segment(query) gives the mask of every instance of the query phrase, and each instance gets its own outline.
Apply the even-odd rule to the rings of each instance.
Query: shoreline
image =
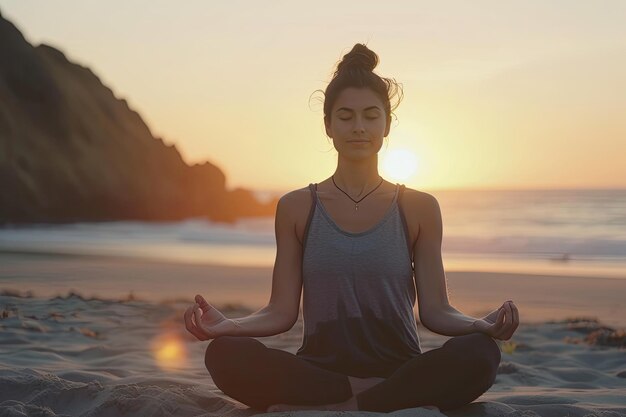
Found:
[[[79,260],[105,260],[134,263],[135,262],[185,266],[230,268],[239,269],[273,269],[273,265],[235,264],[200,260],[196,261],[157,258],[157,257],[133,255],[126,256],[122,255],[95,253],[79,253],[73,252],[25,250],[18,249],[16,250],[0,248],[0,261],[13,260],[20,257],[34,259],[32,258]],[[532,266],[528,266],[524,271],[511,271],[500,266],[492,268],[469,267],[473,260],[467,258],[448,256],[449,260],[444,259],[444,266],[445,272],[462,273],[490,273],[519,275],[565,277],[577,277],[591,279],[607,279],[626,280],[626,271],[618,273],[584,272],[573,271],[561,272],[545,272],[534,270]],[[499,259],[486,259],[479,259],[484,263],[498,264]],[[558,262],[554,260],[548,260],[558,266]],[[3,272],[0,268],[0,277]],[[467,264],[463,263],[467,260]]]
[[[77,256],[23,255],[0,253],[0,290],[19,292],[31,291],[35,297],[64,296],[72,291],[87,297],[123,299],[131,298],[153,302],[187,300],[192,304],[195,293],[203,294],[210,303],[241,305],[254,311],[265,306],[270,300],[273,268],[206,264],[189,264],[161,261],[114,257],[81,255]],[[581,316],[593,317],[610,326],[626,327],[626,306],[622,299],[626,291],[626,280],[606,277],[557,275],[499,272],[445,271],[450,304],[465,314],[478,318],[497,308],[506,300],[512,299],[518,307],[521,321],[530,324]],[[417,314],[419,300],[414,308]]]
[[[4,247],[0,244],[0,259],[13,256],[19,257],[74,258],[86,258],[139,261],[146,262],[164,262],[171,264],[230,267],[263,268],[273,268],[276,251],[275,246],[259,248],[248,245],[238,245],[227,250],[220,246],[200,249],[191,247],[185,249],[184,255],[162,247],[129,248],[127,252],[122,248],[97,248],[88,250],[81,248],[34,248]],[[503,256],[502,254],[474,254],[453,252],[455,253],[443,253],[443,261],[446,272],[476,272],[509,273],[536,275],[594,277],[626,280],[626,261],[609,258],[602,260],[575,257],[566,259],[551,257],[524,258]]]

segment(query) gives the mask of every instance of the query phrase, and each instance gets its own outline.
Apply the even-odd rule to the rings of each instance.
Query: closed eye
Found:
[[[379,117],[375,116],[377,117],[366,117],[366,119],[371,120],[377,119]],[[340,120],[342,120],[346,121],[352,119],[350,118],[340,118]]]

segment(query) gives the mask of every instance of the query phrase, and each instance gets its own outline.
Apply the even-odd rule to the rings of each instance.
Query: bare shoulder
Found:
[[[311,208],[312,200],[311,194],[308,186],[288,192],[279,199],[279,208],[277,211],[277,216],[284,216],[293,226],[299,242],[302,243],[305,228],[309,213]]]
[[[302,211],[307,211],[312,202],[310,192],[308,186],[302,188],[290,191],[283,195],[279,200],[279,204],[282,204],[285,214],[288,214],[295,219],[302,215]]]
[[[427,192],[421,191],[406,187],[404,193],[402,200],[402,204],[409,232],[409,238],[413,248],[414,247],[422,231],[428,230],[431,225],[440,223],[438,203],[435,197]]]
[[[403,200],[403,204],[407,213],[411,213],[413,216],[418,215],[416,216],[431,214],[433,209],[438,205],[437,199],[432,194],[406,187],[404,193]]]

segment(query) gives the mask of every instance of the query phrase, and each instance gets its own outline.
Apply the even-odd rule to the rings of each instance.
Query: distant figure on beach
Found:
[[[383,78],[374,72],[379,57],[364,44],[357,44],[342,59],[324,93],[324,124],[337,152],[337,166],[333,174],[322,182],[289,192],[279,199],[275,222],[277,249],[269,305],[244,318],[228,319],[198,294],[184,316],[186,328],[200,340],[212,340],[206,349],[205,364],[216,386],[229,396],[261,412],[296,410],[357,410],[385,412],[418,407],[449,410],[471,403],[493,385],[501,358],[499,346],[494,339],[509,340],[519,325],[518,309],[510,299],[481,319],[465,315],[449,304],[441,253],[442,221],[439,203],[433,195],[384,180],[378,173],[378,153],[390,130],[391,116],[402,97],[402,89],[393,79]],[[254,337],[273,336],[290,330],[297,321],[302,293],[304,331],[302,343],[296,354],[266,346]],[[423,353],[417,333],[414,307],[417,297],[420,322],[433,332],[451,337],[442,346]],[[393,109],[390,99],[400,97]]]
[[[569,253],[564,253],[557,257],[550,258],[550,260],[558,262],[567,262],[570,260],[570,256]]]

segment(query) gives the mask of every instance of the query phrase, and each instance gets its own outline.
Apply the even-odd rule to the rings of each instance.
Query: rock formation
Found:
[[[138,113],[130,108],[125,100],[116,97],[89,68],[70,62],[61,51],[44,44],[34,47],[27,42],[15,26],[0,15],[0,223],[97,221],[131,219],[151,221],[174,220],[192,217],[204,217],[216,221],[231,222],[242,216],[273,216],[277,200],[263,204],[247,189],[226,190],[225,172],[210,162],[189,166],[184,162],[175,146],[163,144],[162,139],[154,137]]]

